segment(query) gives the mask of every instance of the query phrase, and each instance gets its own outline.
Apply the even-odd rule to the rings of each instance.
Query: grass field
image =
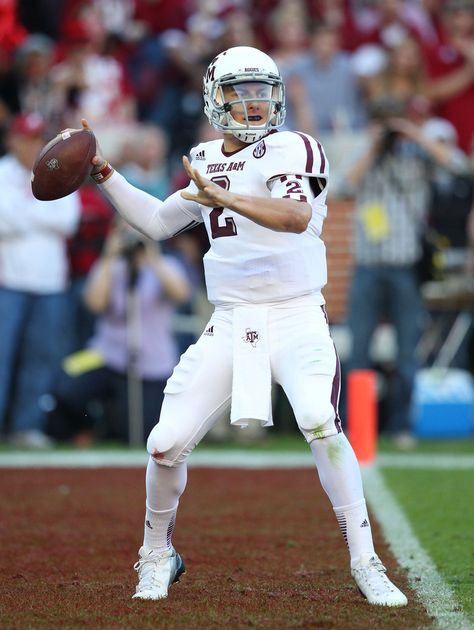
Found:
[[[388,468],[383,470],[385,480],[408,518],[419,541],[449,585],[453,590],[456,598],[474,624],[474,469],[458,470],[410,470]]]

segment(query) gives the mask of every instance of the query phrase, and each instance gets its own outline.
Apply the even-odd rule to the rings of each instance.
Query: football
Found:
[[[63,131],[46,144],[37,156],[32,172],[31,182],[33,195],[38,199],[43,201],[59,199],[68,195],[77,190],[90,174],[93,167],[91,161],[96,153],[96,140],[94,134],[88,129]]]

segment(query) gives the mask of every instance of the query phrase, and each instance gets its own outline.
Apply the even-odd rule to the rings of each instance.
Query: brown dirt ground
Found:
[[[329,502],[321,490],[315,470],[244,470],[190,469],[188,487],[181,501],[174,542],[186,561],[187,573],[171,588],[169,599],[158,602],[131,601],[136,575],[132,568],[142,536],[144,496],[144,469],[22,470],[5,469],[0,474],[1,517],[0,522],[0,625],[3,630],[100,628],[105,629],[227,629],[254,628],[274,630],[293,628],[416,630],[434,627],[432,622],[408,586],[404,570],[398,566],[373,522],[376,546],[393,579],[409,595],[409,607],[398,609],[370,606],[359,593],[348,571],[348,555]]]

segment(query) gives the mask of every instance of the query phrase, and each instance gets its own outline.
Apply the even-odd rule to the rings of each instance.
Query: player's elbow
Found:
[[[294,212],[289,213],[287,221],[287,231],[299,234],[305,232],[308,226],[311,219],[312,210],[310,205],[306,203],[298,202]]]

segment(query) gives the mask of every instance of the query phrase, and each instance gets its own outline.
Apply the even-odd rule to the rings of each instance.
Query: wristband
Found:
[[[102,183],[111,175],[114,170],[107,160],[103,166],[102,166],[101,170],[96,173],[91,174],[92,179],[98,184]]]

